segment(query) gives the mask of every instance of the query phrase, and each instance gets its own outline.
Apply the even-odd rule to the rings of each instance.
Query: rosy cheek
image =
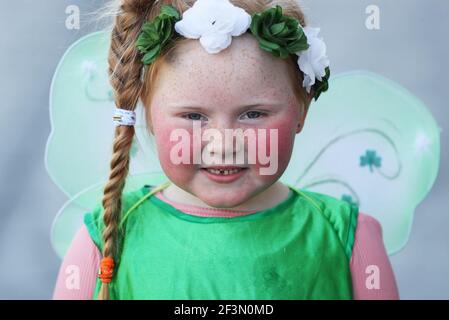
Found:
[[[165,121],[162,119],[158,119],[153,117],[155,138],[161,166],[168,177],[176,181],[180,184],[189,182],[193,175],[195,166],[193,163],[193,149],[191,132],[187,130],[189,133],[185,143],[180,138],[175,136],[174,141],[169,141],[173,131],[174,132],[179,131],[179,126],[174,125],[173,122]],[[181,163],[181,164],[176,163],[171,150],[178,150],[176,149],[186,150],[190,150],[188,164]],[[179,153],[180,157],[181,153]]]
[[[266,176],[268,180],[273,177],[273,175],[277,176],[279,172],[284,170],[287,165],[288,165],[293,147],[295,134],[295,125],[291,119],[280,119],[275,121],[264,127],[265,131],[265,134],[257,135],[257,155],[258,155],[260,146],[264,146],[260,151],[270,161],[266,163],[267,159],[265,159],[265,163],[261,163],[259,157],[257,157],[257,163],[253,166],[260,174],[260,168],[265,168],[271,166],[275,166],[274,161],[277,161],[277,172]],[[277,132],[277,135],[276,135],[272,132]]]

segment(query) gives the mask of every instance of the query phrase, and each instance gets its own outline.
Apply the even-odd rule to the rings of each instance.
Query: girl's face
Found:
[[[257,40],[250,34],[234,37],[231,46],[217,54],[210,54],[205,51],[197,40],[188,41],[180,49],[176,61],[162,65],[155,84],[155,88],[150,107],[151,126],[155,139],[161,165],[166,175],[174,184],[198,198],[210,206],[228,208],[238,206],[266,189],[278,180],[287,167],[291,154],[296,133],[300,132],[298,124],[303,123],[306,112],[302,112],[293,90],[293,84],[288,75],[288,66],[286,62],[260,49]],[[249,161],[248,154],[252,150],[248,145],[248,140],[234,139],[234,147],[224,146],[224,137],[225,129],[234,129],[248,130],[255,133],[256,151],[260,149],[265,160],[256,155],[256,161]],[[203,132],[207,129],[214,129],[223,134],[223,139],[207,139],[196,136],[197,145],[194,150],[193,123]],[[240,167],[239,172],[228,176],[214,174],[206,169],[221,167]],[[207,153],[210,158],[218,162],[196,163],[193,159],[193,153],[199,147],[202,154]],[[244,153],[245,162],[239,162],[235,157],[232,165],[223,163],[226,156]],[[187,154],[188,162],[179,164],[174,161],[174,154],[181,155],[180,145]],[[176,139],[171,142],[171,135],[175,132],[183,132],[187,134],[183,139],[175,135]],[[276,168],[271,174],[261,174],[261,168]],[[268,157],[270,163],[265,162]]]

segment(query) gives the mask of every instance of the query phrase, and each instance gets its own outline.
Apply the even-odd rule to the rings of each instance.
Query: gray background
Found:
[[[67,199],[50,179],[44,167],[45,144],[50,132],[48,101],[51,78],[59,60],[69,45],[82,36],[98,28],[88,14],[102,5],[104,1],[45,1],[17,0],[8,2],[0,12],[0,36],[2,40],[0,56],[0,69],[3,75],[0,79],[1,123],[0,129],[1,145],[0,170],[2,184],[0,197],[0,299],[47,299],[51,297],[60,261],[51,248],[49,236],[52,218]],[[442,129],[442,153],[440,173],[430,194],[417,209],[409,242],[403,250],[391,258],[402,299],[449,299],[449,216],[448,201],[449,173],[446,164],[449,160],[448,149],[449,113],[447,103],[449,99],[447,84],[449,46],[446,35],[449,30],[449,2],[441,0],[398,0],[394,1],[328,0],[301,1],[310,23],[321,27],[332,62],[333,74],[356,69],[367,69],[381,74],[397,82],[412,92],[428,106]],[[66,30],[65,25],[65,7],[73,4],[79,6],[82,16],[80,30]],[[381,30],[368,31],[365,26],[365,7],[371,4],[380,6]]]

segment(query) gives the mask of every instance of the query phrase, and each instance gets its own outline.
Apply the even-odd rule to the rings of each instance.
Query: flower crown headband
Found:
[[[186,38],[193,39],[199,39],[201,45],[209,54],[215,54],[227,48],[232,43],[232,37],[243,35],[249,28],[258,41],[260,48],[284,59],[293,54],[298,56],[297,63],[300,70],[303,74],[303,81],[302,85],[308,93],[313,89],[315,102],[323,92],[328,90],[328,80],[330,75],[329,60],[326,55],[326,46],[323,40],[318,38],[319,28],[302,27],[298,20],[290,16],[283,15],[280,5],[250,16],[244,9],[235,6],[227,0],[197,0],[192,7],[185,11],[182,16],[177,9],[169,5],[163,5],[158,16],[151,21],[145,22],[135,45],[142,55],[142,61],[144,65],[149,65],[158,57],[164,47],[171,39],[175,31]],[[114,122],[118,125],[134,125],[128,120],[136,117],[132,111],[122,110],[120,115],[118,108]],[[123,115],[123,111],[130,116]]]

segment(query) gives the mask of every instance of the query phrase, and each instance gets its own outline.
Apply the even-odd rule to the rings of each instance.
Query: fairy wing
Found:
[[[400,250],[407,242],[415,209],[430,191],[438,173],[440,152],[440,129],[427,107],[409,92],[397,84],[376,74],[365,71],[355,71],[332,77],[329,84],[329,91],[322,95],[319,100],[311,105],[303,130],[298,136],[289,166],[280,179],[286,183],[302,188],[322,193],[357,204],[361,212],[367,213],[379,220],[383,228],[384,240],[388,253],[392,254]]]
[[[69,200],[59,211],[54,221],[51,235],[54,248],[62,258],[75,233],[82,224],[83,215],[100,202],[102,198],[102,190],[108,178],[114,132],[112,117],[116,107],[113,100],[111,88],[109,84],[107,58],[109,47],[109,35],[105,32],[96,32],[83,37],[69,47],[61,59],[54,74],[50,91],[50,117],[52,130],[48,139],[45,158],[45,165],[50,176],[57,186],[68,196]],[[155,147],[145,124],[142,105],[138,104],[136,111],[137,115],[136,133],[130,153],[131,158],[129,174],[124,192],[141,187],[145,184],[158,184],[166,179],[159,164]]]

